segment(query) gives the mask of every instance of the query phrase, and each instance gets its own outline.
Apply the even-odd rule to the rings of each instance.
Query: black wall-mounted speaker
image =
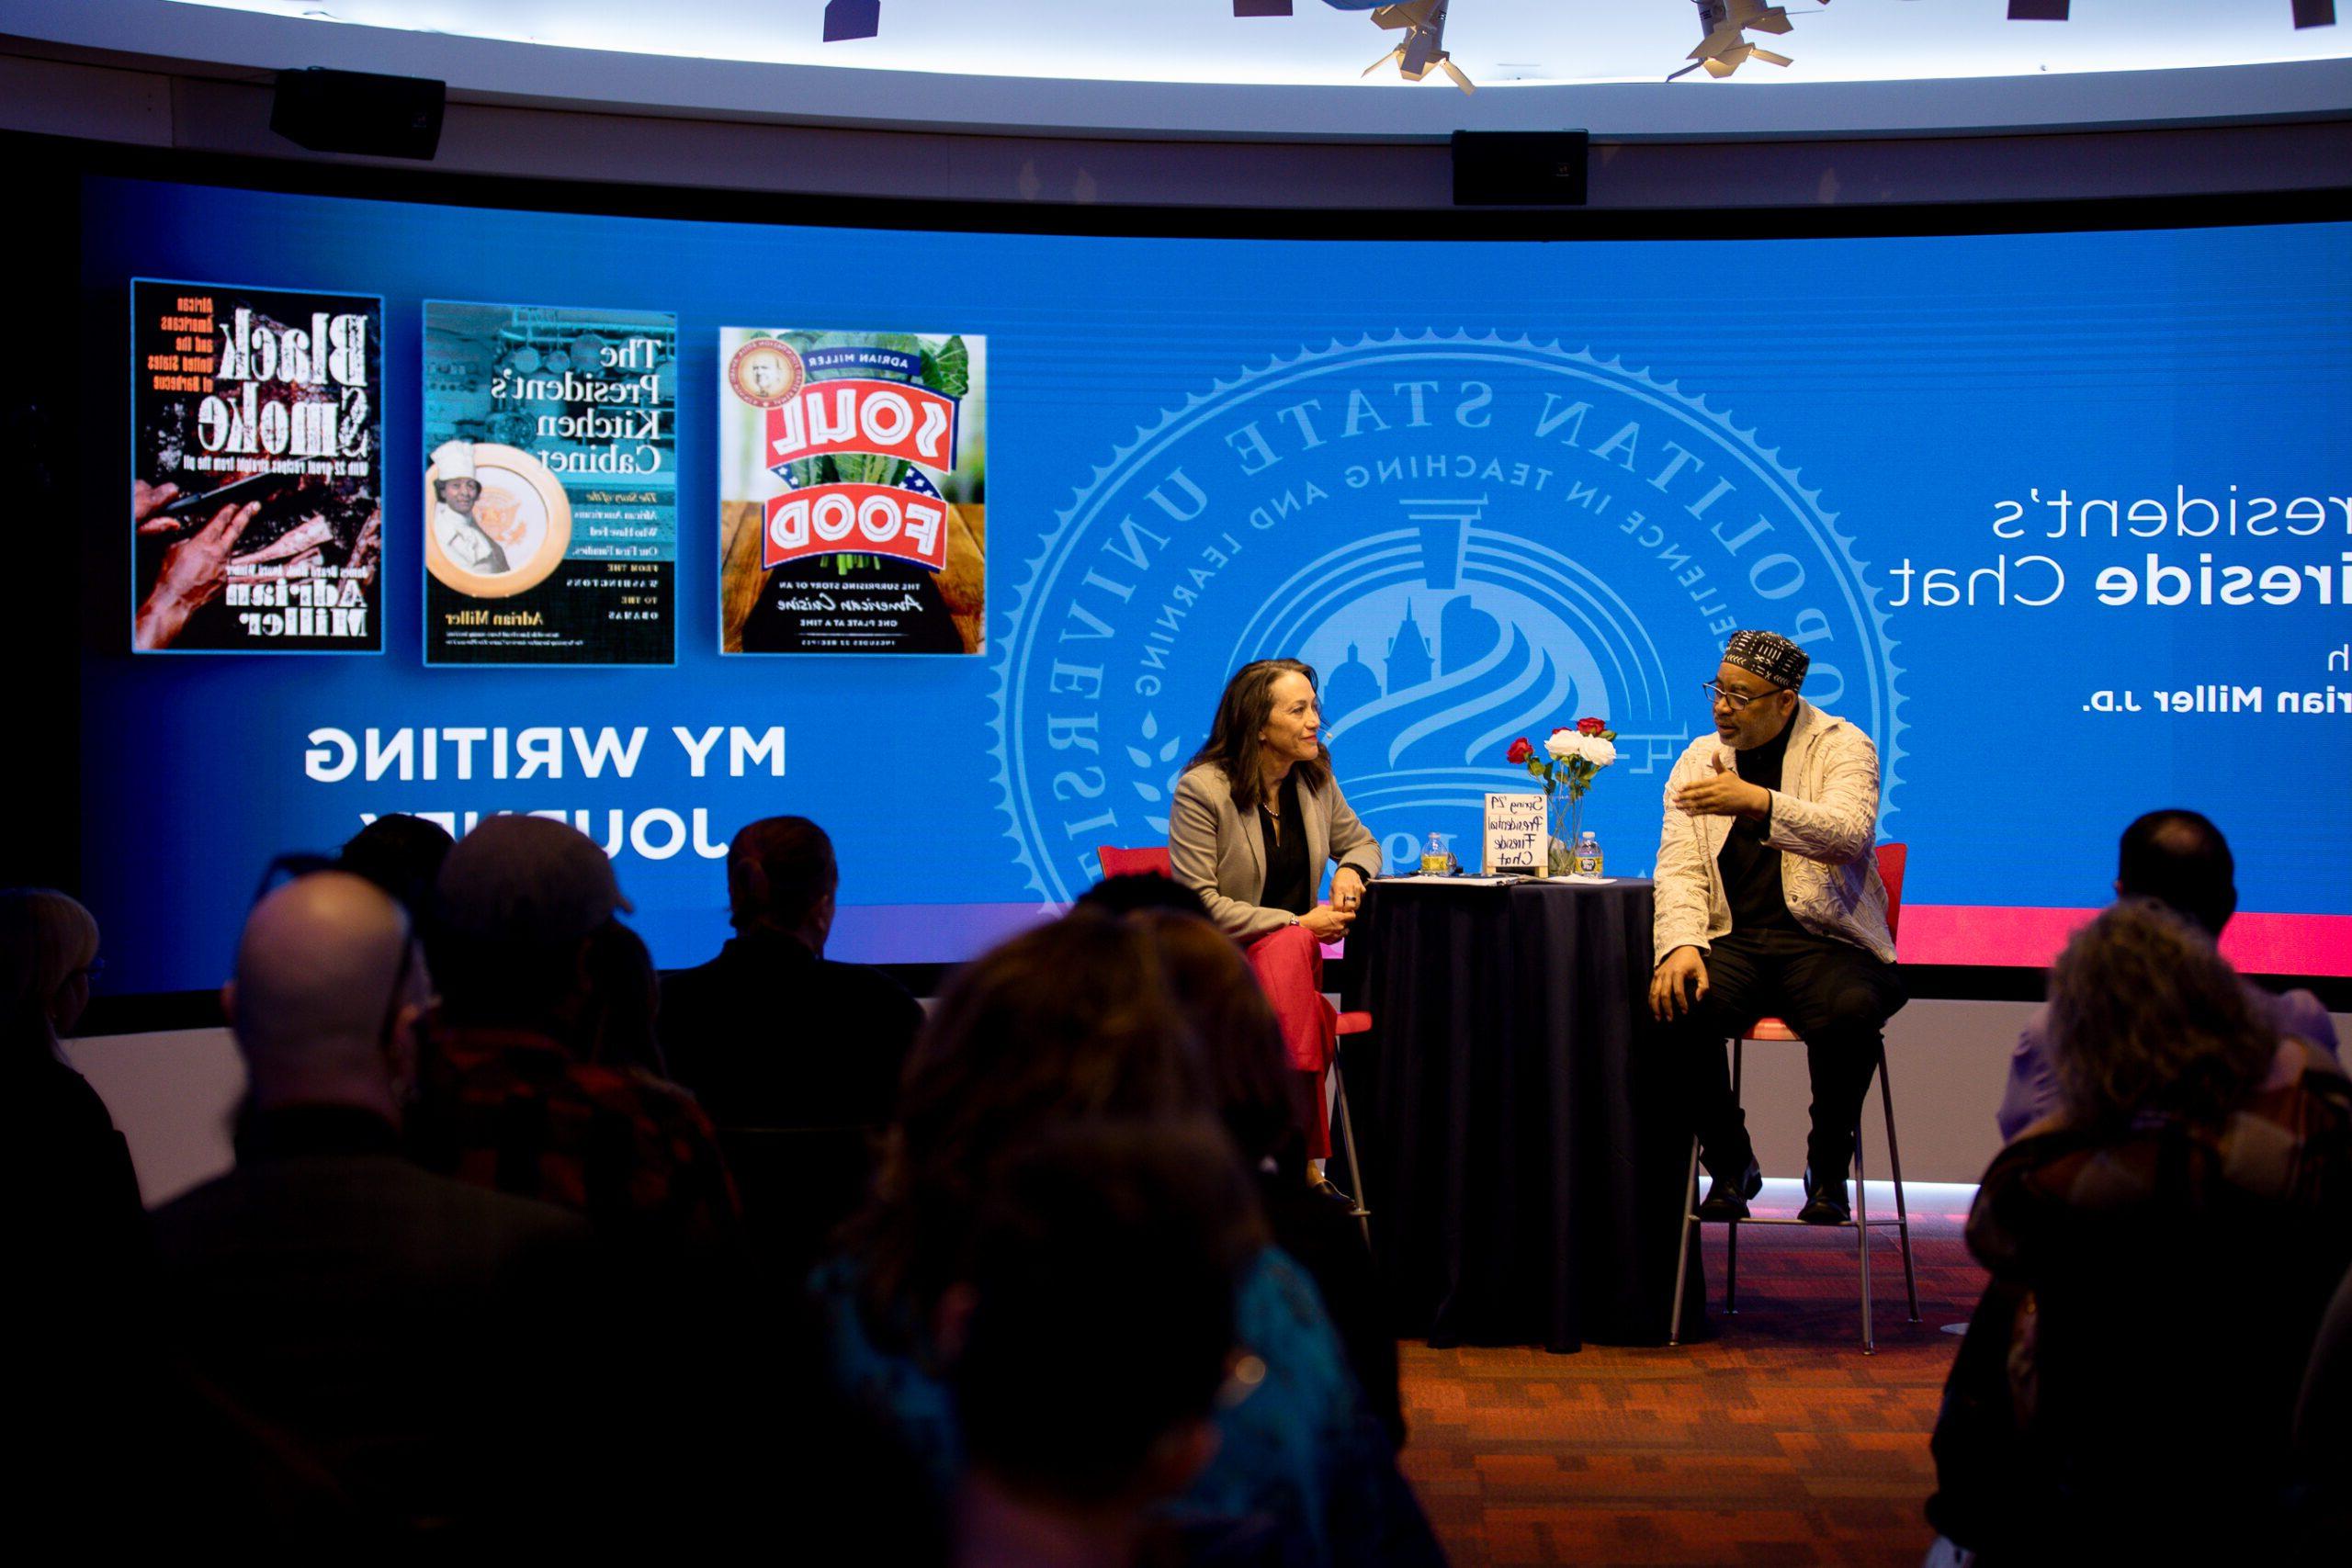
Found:
[[[879,0],[828,0],[822,15],[822,42],[842,41],[878,37]]]
[[[424,160],[435,157],[446,111],[446,84],[434,80],[311,68],[278,73],[269,124],[274,131],[311,151]]]
[[[1580,206],[1586,202],[1589,145],[1588,131],[1548,132],[1455,131],[1452,136],[1453,191],[1454,205]]]

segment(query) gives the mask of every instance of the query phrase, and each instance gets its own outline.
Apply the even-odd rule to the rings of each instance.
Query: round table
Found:
[[[1346,1007],[1373,1013],[1373,1031],[1344,1041],[1342,1065],[1360,1153],[1374,1249],[1399,1332],[1437,1345],[1535,1344],[1565,1353],[1586,1342],[1665,1343],[1690,1140],[1662,1055],[1645,1050],[1654,885],[1627,877],[1596,885],[1559,879],[1503,884],[1375,880],[1351,931]],[[1697,1328],[1702,1290],[1690,1292],[1685,1335]]]

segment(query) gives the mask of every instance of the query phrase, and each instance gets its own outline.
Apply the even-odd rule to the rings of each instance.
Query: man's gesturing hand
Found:
[[[1713,773],[1699,780],[1675,786],[1672,801],[1676,807],[1694,816],[1738,816],[1758,819],[1770,808],[1770,792],[1742,780],[1736,772],[1725,771],[1720,754],[1713,759]]]
[[[1674,949],[1655,969],[1649,989],[1649,1004],[1655,1019],[1662,1022],[1691,1010],[1707,993],[1710,985],[1703,958],[1699,949],[1686,944]]]

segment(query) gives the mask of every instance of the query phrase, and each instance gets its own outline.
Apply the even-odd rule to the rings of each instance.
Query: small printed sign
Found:
[[[1544,874],[1547,860],[1545,797],[1540,794],[1489,793],[1486,793],[1481,867],[1484,874]]]

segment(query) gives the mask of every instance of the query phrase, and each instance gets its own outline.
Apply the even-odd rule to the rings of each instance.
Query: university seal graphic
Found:
[[[1017,589],[999,680],[996,749],[1007,829],[1036,893],[1062,901],[1097,879],[1096,846],[1164,842],[1173,779],[1202,741],[1225,680],[1249,660],[1295,655],[1319,671],[1326,736],[1347,799],[1382,840],[1389,868],[1409,869],[1429,832],[1451,833],[1474,862],[1482,791],[1516,786],[1501,754],[1512,738],[1597,715],[1619,734],[1620,761],[1605,791],[1643,824],[1644,843],[1619,841],[1612,869],[1646,871],[1664,774],[1690,739],[1711,726],[1704,692],[1730,631],[1751,625],[1783,630],[1813,655],[1805,696],[1864,727],[1883,753],[1885,812],[1894,809],[1901,723],[1892,646],[1864,561],[1785,457],[1703,400],[1611,358],[1523,339],[1425,333],[1331,344],[1220,380],[1141,430],[1079,487]]]

